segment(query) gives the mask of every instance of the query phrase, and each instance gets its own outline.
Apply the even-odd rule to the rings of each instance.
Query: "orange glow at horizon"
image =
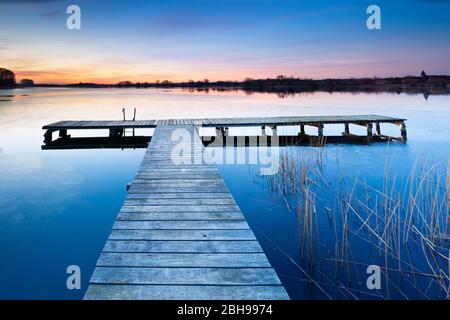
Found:
[[[277,70],[274,68],[242,68],[234,70],[219,70],[215,72],[203,72],[194,68],[185,72],[150,72],[145,72],[146,68],[142,66],[141,71],[137,70],[112,70],[106,66],[103,68],[72,68],[43,71],[34,69],[18,68],[14,68],[14,66],[2,66],[13,71],[16,76],[16,81],[23,79],[31,79],[36,83],[72,84],[82,82],[86,83],[113,84],[123,81],[140,82],[153,82],[167,80],[174,82],[186,82],[190,80],[199,81],[206,79],[213,81],[241,81],[248,77],[255,78],[273,78],[279,75],[283,75],[295,77],[316,79],[333,78],[366,77],[381,77],[393,75],[401,76],[403,74],[394,74],[385,73],[377,66],[370,66],[363,69],[349,66],[341,68],[337,67],[331,70],[324,67],[307,67],[303,68],[303,72],[296,72],[283,69]]]

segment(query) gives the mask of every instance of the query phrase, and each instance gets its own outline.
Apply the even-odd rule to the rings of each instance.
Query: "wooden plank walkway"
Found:
[[[113,227],[112,231],[99,258],[84,299],[286,299],[290,299],[279,279],[215,166],[203,163],[203,145],[193,125],[181,125],[159,124],[155,131],[144,158]],[[187,141],[192,151],[188,154],[182,154],[173,162],[173,149],[181,140],[172,141],[173,135],[179,138],[188,136]]]
[[[375,123],[394,123],[399,124],[407,119],[375,115],[346,115],[344,116],[300,116],[278,117],[244,118],[216,118],[194,119],[172,119],[150,120],[144,120],[134,121],[130,120],[124,121],[61,121],[44,126],[43,129],[51,130],[78,129],[107,129],[142,128],[154,128],[159,125],[199,125],[207,127],[222,127],[245,126],[273,126],[309,124],[315,125],[319,123],[321,124],[358,123],[362,124]]]

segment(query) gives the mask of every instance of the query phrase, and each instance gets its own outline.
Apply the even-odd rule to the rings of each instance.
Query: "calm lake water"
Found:
[[[63,299],[78,299],[82,298],[99,255],[126,194],[125,187],[133,178],[146,149],[126,150],[72,150],[42,151],[43,125],[62,120],[120,120],[124,105],[131,118],[133,108],[137,108],[137,119],[266,116],[375,114],[407,118],[408,144],[328,145],[322,148],[306,147],[283,147],[281,151],[287,163],[309,163],[320,168],[311,174],[307,192],[314,189],[315,204],[313,217],[307,218],[299,202],[303,195],[283,192],[280,186],[285,182],[280,175],[271,178],[259,176],[259,165],[218,165],[225,181],[291,297],[297,299],[435,298],[440,299],[446,295],[434,279],[438,278],[448,286],[449,267],[437,276],[418,252],[408,252],[407,263],[394,264],[398,257],[384,258],[382,247],[401,247],[402,240],[394,241],[382,233],[395,234],[395,227],[370,231],[367,227],[381,211],[368,217],[366,225],[354,214],[348,213],[348,223],[338,211],[339,203],[351,203],[364,198],[367,188],[352,188],[355,178],[374,188],[382,189],[387,175],[403,192],[409,173],[416,167],[436,165],[436,174],[430,184],[443,213],[437,220],[448,219],[447,207],[440,197],[446,196],[445,184],[447,165],[450,155],[450,96],[431,96],[426,100],[422,95],[322,93],[299,95],[281,98],[273,94],[217,93],[193,93],[181,90],[133,89],[36,89],[0,90],[0,242],[0,298]],[[383,263],[382,290],[374,292],[366,288],[366,265]],[[66,267],[75,264],[82,269],[82,290],[67,290],[66,285]],[[336,193],[355,189],[354,198],[348,201],[336,200]],[[438,236],[449,236],[442,220],[436,228]],[[398,136],[399,128],[386,126],[382,131]],[[438,249],[442,256],[448,256],[449,242]],[[340,132],[343,128],[329,128],[324,133]],[[346,235],[342,228],[347,223],[351,232]],[[364,128],[351,128],[357,133],[364,133]],[[360,201],[361,206],[374,200],[374,196],[366,202]],[[416,236],[415,241],[420,244],[424,239]],[[422,214],[429,214],[424,206]]]

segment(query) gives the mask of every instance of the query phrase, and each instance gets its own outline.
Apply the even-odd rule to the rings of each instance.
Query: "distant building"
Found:
[[[16,85],[15,76],[15,74],[11,71],[7,69],[3,68],[0,68],[0,87],[11,87]]]
[[[425,72],[426,71],[422,70],[421,75],[421,76],[424,81],[427,81],[429,77],[428,76]]]
[[[22,79],[20,82],[20,86],[25,87],[29,87],[34,86],[34,81],[30,79]]]

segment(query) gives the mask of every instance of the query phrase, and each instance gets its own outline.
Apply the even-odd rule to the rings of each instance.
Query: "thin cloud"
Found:
[[[42,17],[50,19],[54,18],[63,14],[64,14],[64,11],[60,10],[50,10],[52,11],[47,11],[40,14]]]

